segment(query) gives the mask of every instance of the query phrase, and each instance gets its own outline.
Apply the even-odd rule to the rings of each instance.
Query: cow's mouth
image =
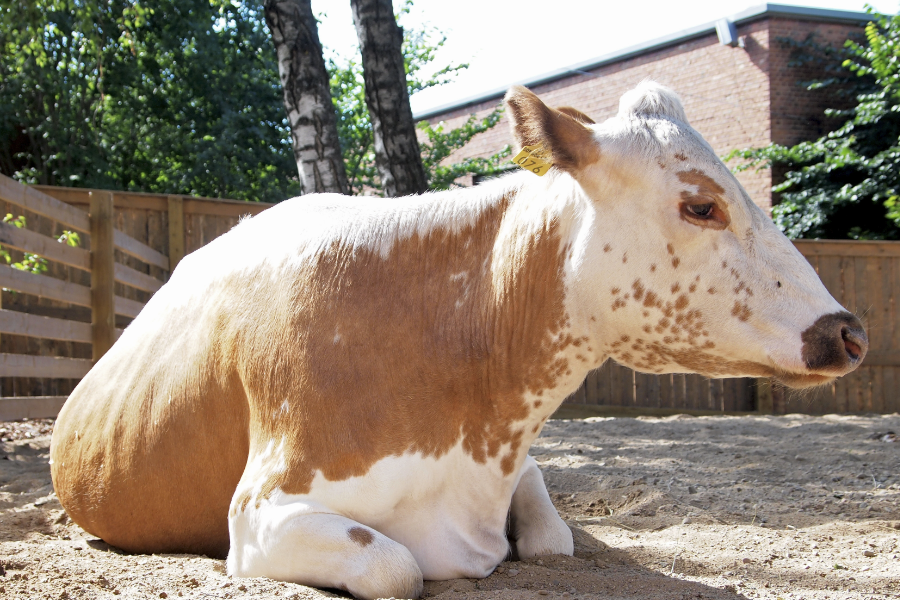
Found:
[[[788,387],[796,389],[810,388],[827,384],[835,380],[836,376],[809,373],[805,374],[791,373],[780,371],[773,375],[774,379]]]

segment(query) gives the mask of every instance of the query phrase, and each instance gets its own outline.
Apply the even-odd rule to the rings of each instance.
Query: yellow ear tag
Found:
[[[536,146],[526,146],[511,160],[516,164],[522,168],[541,176],[545,175],[549,170],[552,164],[543,160],[541,156],[544,152],[542,147]]]

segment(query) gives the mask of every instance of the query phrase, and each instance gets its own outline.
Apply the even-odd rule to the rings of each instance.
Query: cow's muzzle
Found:
[[[811,371],[837,376],[843,375],[852,371],[861,363],[867,352],[868,342],[866,333],[859,319],[849,312],[837,312],[822,316],[800,335],[803,345],[801,351],[802,358]]]

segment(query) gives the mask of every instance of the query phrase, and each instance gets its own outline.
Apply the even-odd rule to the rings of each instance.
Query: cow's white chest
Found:
[[[256,502],[250,502],[245,510],[229,518],[232,532],[248,529],[267,530],[266,521],[273,517],[282,522],[294,515],[317,513],[334,513],[375,529],[409,549],[426,579],[447,579],[463,577],[485,577],[507,554],[506,522],[512,495],[520,476],[518,471],[504,478],[497,460],[478,465],[458,445],[439,458],[410,454],[380,460],[363,476],[340,481],[329,481],[317,472],[309,494],[287,494],[278,489],[256,507]],[[239,535],[240,539],[259,539],[254,535]],[[255,551],[233,547],[232,552]]]

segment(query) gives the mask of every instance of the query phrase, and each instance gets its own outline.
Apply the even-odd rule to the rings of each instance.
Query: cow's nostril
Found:
[[[852,363],[858,361],[863,351],[861,347],[864,343],[859,335],[854,330],[847,326],[841,328],[841,335],[845,349]]]

